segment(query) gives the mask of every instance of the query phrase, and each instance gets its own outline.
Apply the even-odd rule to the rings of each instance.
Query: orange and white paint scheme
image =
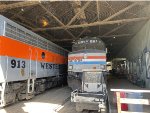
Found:
[[[35,94],[38,94],[49,88],[62,84],[65,80],[66,75],[67,71],[65,72],[66,67],[67,63],[67,57],[68,51],[47,40],[40,36],[23,27],[8,19],[1,15],[0,16],[0,106],[4,106],[11,103],[15,102],[16,99],[22,100],[23,99],[28,99],[32,98]]]

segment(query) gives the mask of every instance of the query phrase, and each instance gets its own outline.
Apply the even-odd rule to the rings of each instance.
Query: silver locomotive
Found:
[[[73,92],[71,94],[71,101],[76,103],[76,110],[78,111],[82,111],[83,109],[92,110],[98,110],[102,112],[106,112],[107,95],[106,80],[106,76],[104,73],[106,69],[106,48],[104,43],[103,42],[103,41],[96,37],[88,38],[90,37],[86,37],[79,40],[74,43],[72,49],[73,51],[69,53],[68,58],[68,86],[72,88],[73,90]]]

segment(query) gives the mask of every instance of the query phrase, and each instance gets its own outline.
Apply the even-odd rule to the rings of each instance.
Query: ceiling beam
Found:
[[[115,13],[102,21],[103,22],[104,21],[108,21],[116,17],[117,16],[118,16],[123,13],[130,9],[131,8],[132,8],[138,4],[136,3],[134,3],[121,10]],[[99,20],[99,5],[97,0],[97,12],[98,22]],[[84,28],[86,29],[84,30],[79,34],[78,39],[86,30],[88,28]],[[100,27],[99,25],[99,29],[100,31]]]
[[[81,1],[72,1],[71,4],[74,10],[75,15],[79,12],[81,12],[80,15],[79,14],[77,18],[79,19],[79,20],[81,24],[87,23],[86,20],[86,16],[84,10],[82,12],[81,9],[82,11],[81,7],[82,9],[81,5]]]
[[[98,21],[100,21],[100,14],[99,9],[100,11],[99,5],[99,1],[98,0],[96,1],[97,9],[97,13]],[[100,34],[100,25],[99,27],[99,36]]]
[[[42,8],[43,10],[44,8],[45,12],[47,12],[48,15],[53,17],[62,27],[65,27],[65,25],[53,14],[47,9],[45,8],[46,7],[41,4],[39,4]],[[75,39],[76,38],[71,32],[66,29],[63,28],[71,37]]]
[[[75,1],[71,2],[71,3],[75,13],[75,16],[78,12],[82,12],[81,13],[82,14],[78,15],[77,19],[78,18],[81,24],[86,24],[87,23],[86,18],[86,16],[84,11],[85,10],[81,11],[82,10],[81,7],[82,9],[81,5],[81,1]],[[80,35],[75,38],[78,39]],[[83,29],[84,32],[88,29],[84,28],[86,30],[84,31]]]
[[[136,2],[132,4],[121,10],[112,15],[102,21],[108,21],[116,17],[130,9],[139,4]]]
[[[112,19],[117,16],[123,13],[137,5],[141,5],[137,2],[134,2],[134,3],[130,5],[116,13],[109,17],[103,20],[103,21],[107,21]],[[104,34],[103,36],[106,36],[112,33],[125,26],[127,24],[122,24],[124,25],[119,26]]]
[[[111,4],[107,2],[109,1],[105,1],[105,3],[108,5],[106,7],[110,8],[115,15],[116,11],[117,10],[113,10],[115,9],[111,6],[113,5],[109,5]],[[110,14],[110,16],[111,16],[111,15]],[[119,18],[120,20],[120,17]]]
[[[37,28],[32,30],[37,31],[52,30],[54,30],[65,29],[63,28],[68,29],[79,28],[84,27],[88,27],[102,25],[107,25],[118,24],[122,24],[131,22],[135,22],[149,20],[150,18],[150,17],[141,17],[139,18],[124,19],[119,20],[107,21],[100,21],[87,24],[74,25],[66,26],[57,27],[45,28]]]
[[[24,2],[19,2],[5,5],[4,4],[0,5],[0,12],[2,12],[9,9],[14,9],[15,8],[22,7],[31,6],[39,4],[39,2],[37,1],[26,1]]]
[[[117,35],[104,36],[97,36],[95,37],[102,38],[110,38],[117,37],[115,38],[126,37],[133,36],[133,34],[119,34]],[[73,39],[55,39],[51,41],[58,42],[69,41],[73,41]]]
[[[80,14],[83,13],[84,10],[88,7],[91,2],[92,1],[87,1],[89,2],[86,2],[84,6],[80,9],[78,13],[76,13],[76,15],[70,20],[66,26],[68,26],[72,24],[76,19],[78,17],[79,17]]]

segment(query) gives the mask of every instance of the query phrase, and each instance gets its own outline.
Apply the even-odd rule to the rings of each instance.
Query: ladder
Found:
[[[34,92],[34,88],[35,78],[31,75],[33,74],[32,71],[32,58],[31,60],[32,56],[32,50],[33,49],[29,48],[30,54],[30,59],[29,66],[30,64],[29,73],[29,77],[27,81],[27,92],[28,94],[32,94]]]
[[[34,87],[35,79],[33,78],[29,78],[27,81],[27,93],[31,94],[32,93],[34,92]]]

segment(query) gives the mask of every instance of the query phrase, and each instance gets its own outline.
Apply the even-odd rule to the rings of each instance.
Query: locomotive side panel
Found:
[[[28,61],[29,55],[29,47],[24,44],[21,44],[21,43],[14,40],[10,39],[6,37],[1,36],[0,38],[1,40],[1,53],[0,53],[2,61],[0,62],[2,62],[1,67],[4,69],[2,69],[4,74],[0,75],[3,76],[4,76],[4,77],[7,82],[9,81],[13,81],[26,80],[28,78],[29,74],[29,59]]]
[[[6,81],[7,82],[12,81],[16,81],[27,80],[29,77],[29,69],[28,71],[29,67],[29,61],[24,59],[11,57],[6,57],[7,64],[5,65],[7,65],[6,70],[6,79],[5,77]]]
[[[59,75],[55,73],[59,72],[58,69],[55,69],[58,64],[56,64],[48,62],[38,62],[37,65],[37,78],[47,77]]]
[[[66,58],[62,56],[55,53],[44,50],[39,49],[38,54],[38,59],[39,59],[37,63],[37,78],[43,77],[54,76],[59,75],[59,65],[64,64],[66,63],[64,61]],[[42,58],[42,53],[46,54],[45,55],[45,58]]]
[[[6,49],[1,49],[1,55],[3,59],[3,72],[5,69],[7,73],[7,77],[5,77],[7,81],[13,81],[26,80],[31,74],[33,78],[34,77],[40,78],[43,77],[54,76],[59,75],[59,64],[63,64],[65,63],[64,61],[65,57],[63,57],[54,53],[50,52],[46,50],[43,50],[39,48],[33,47],[18,41],[1,36],[1,47]],[[2,75],[5,76],[5,74]]]

